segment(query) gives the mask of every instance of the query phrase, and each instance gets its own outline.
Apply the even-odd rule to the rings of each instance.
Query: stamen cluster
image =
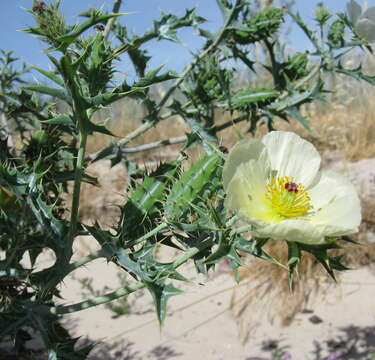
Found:
[[[306,214],[311,208],[310,201],[311,199],[305,187],[301,184],[296,184],[291,177],[286,176],[282,177],[274,177],[266,187],[267,188],[266,197],[270,203],[271,207],[282,217],[287,218],[302,216]]]

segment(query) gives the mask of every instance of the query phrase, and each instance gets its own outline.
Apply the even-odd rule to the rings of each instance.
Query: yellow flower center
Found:
[[[276,177],[272,179],[270,183],[266,186],[267,190],[266,195],[267,200],[269,201],[273,211],[275,211],[280,216],[284,218],[290,218],[304,215],[313,207],[309,204],[311,199],[305,187],[301,184],[296,184],[291,177],[286,176],[282,177]]]

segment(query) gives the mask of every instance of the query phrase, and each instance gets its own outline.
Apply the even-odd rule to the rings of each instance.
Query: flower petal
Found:
[[[361,211],[360,202],[355,187],[342,175],[332,172],[327,171],[322,173],[319,183],[309,190],[311,198],[311,203],[313,207],[313,214],[310,220],[313,224],[326,227],[325,231],[327,236],[335,236],[344,235],[357,232],[361,221]]]
[[[356,1],[352,0],[350,0],[347,4],[347,10],[350,21],[354,24],[355,24],[360,16],[362,11],[361,7]]]
[[[375,21],[370,19],[361,17],[357,22],[355,26],[355,28],[358,34],[369,43],[375,41]]]
[[[247,162],[240,164],[226,189],[227,195],[225,202],[226,207],[236,211],[240,215],[246,218],[251,223],[255,225],[262,226],[267,224],[263,221],[269,218],[270,210],[265,198],[266,188],[266,181],[269,171],[269,166],[267,166],[267,162],[259,160],[251,160]]]
[[[274,131],[264,136],[262,140],[268,151],[269,157],[271,162],[272,170],[277,170],[277,177],[289,176],[295,178],[297,183],[301,183],[307,188],[314,184],[316,181],[321,160],[319,153],[312,144],[293,133],[281,131]]]
[[[271,238],[277,240],[284,240],[314,245],[321,244],[325,243],[324,233],[324,229],[321,227],[315,226],[311,223],[307,221],[303,220],[285,220],[275,224],[271,224],[265,227],[256,229],[251,233],[256,237],[267,238]]]
[[[256,139],[246,139],[238,142],[231,150],[225,163],[223,170],[223,183],[224,189],[226,189],[235,173],[237,168],[239,165],[252,159],[258,159],[263,151],[265,154],[265,148],[264,144],[260,141]]]

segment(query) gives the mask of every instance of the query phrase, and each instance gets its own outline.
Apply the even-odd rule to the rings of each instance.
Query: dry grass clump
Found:
[[[258,323],[266,320],[272,322],[279,321],[282,326],[287,326],[291,324],[297,314],[305,310],[318,295],[320,300],[327,295],[331,287],[336,284],[328,275],[321,264],[313,256],[304,252],[297,272],[294,278],[293,291],[289,290],[288,273],[286,267],[254,258],[249,256],[247,265],[240,268],[239,274],[240,280],[248,281],[249,285],[234,292],[231,301],[231,307],[238,323],[242,339],[245,343],[253,328]],[[371,264],[375,262],[375,248],[372,244],[364,243],[360,245],[344,244],[345,250],[332,250],[331,255],[345,254],[343,263],[352,269]],[[287,247],[284,241],[271,241],[267,246],[267,252],[282,264],[287,264]],[[336,277],[340,283],[340,274],[336,272]]]
[[[367,226],[373,228],[374,231],[375,229],[375,199],[370,199],[366,201],[362,201],[362,212],[363,222],[367,224]]]
[[[303,310],[311,296],[317,293],[321,296],[329,289],[330,282],[321,281],[328,278],[321,265],[310,255],[306,254],[302,259],[295,277],[293,293],[289,290],[288,273],[286,268],[268,262],[250,257],[248,265],[241,268],[239,274],[241,280],[249,280],[249,286],[234,293],[231,304],[233,312],[237,319],[240,329],[240,334],[245,342],[252,326],[251,322],[255,319],[259,321],[269,320],[274,321],[278,318],[284,326],[289,325],[297,313]],[[267,247],[267,251],[282,264],[287,264],[287,247],[284,241],[271,241]],[[247,296],[243,297],[240,291],[247,292]],[[236,301],[242,296],[241,302]]]
[[[375,109],[375,103],[370,103],[368,107],[355,106],[353,107],[347,107],[335,103],[331,104],[322,104],[322,108],[306,108],[305,112],[311,122],[311,133],[303,128],[302,125],[295,121],[288,123],[281,120],[276,121],[276,128],[281,130],[292,131],[302,136],[312,142],[320,151],[331,150],[338,150],[344,153],[346,158],[353,161],[365,158],[375,157],[375,121],[374,117]],[[375,93],[372,91],[372,98],[375,98]]]

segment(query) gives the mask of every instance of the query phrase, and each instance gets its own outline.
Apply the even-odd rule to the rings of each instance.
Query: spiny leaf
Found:
[[[287,263],[289,271],[288,276],[290,290],[293,286],[293,278],[295,270],[299,263],[301,256],[301,251],[300,251],[298,243],[292,242],[287,242],[288,248],[288,261]]]
[[[62,114],[59,115],[57,115],[57,116],[47,120],[44,120],[43,123],[53,125],[73,126],[75,125],[75,124],[72,117],[68,115]]]
[[[141,235],[142,235],[145,227],[151,226],[150,221],[153,222],[155,218],[159,217],[159,213],[161,205],[164,200],[166,190],[170,185],[173,180],[176,173],[180,166],[180,162],[161,163],[158,168],[148,176],[145,176],[142,182],[137,184],[132,191],[128,200],[122,208],[121,223],[121,237],[125,245]]]
[[[177,29],[184,27],[190,26],[197,27],[197,25],[206,21],[205,19],[195,14],[195,8],[191,9],[186,9],[183,17],[177,17],[176,15],[168,13],[162,13],[160,20],[154,21],[154,33],[158,35],[159,40],[163,39],[178,42],[177,33]]]
[[[91,9],[90,18],[82,23],[74,27],[74,29],[69,33],[65,35],[58,38],[58,41],[64,42],[69,44],[73,42],[85,31],[96,24],[105,22],[109,19],[120,16],[128,14],[126,13],[111,13],[102,15],[99,11],[95,9]]]
[[[36,66],[32,66],[32,68],[36,70],[42,74],[47,77],[58,85],[64,87],[64,81],[58,76],[53,72],[51,71],[47,71],[40,68]]]
[[[304,23],[304,22],[299,14],[300,13],[297,13],[295,14],[289,11],[288,13],[311,41],[315,44],[316,44],[317,40],[315,35],[313,31],[308,27],[306,23]]]
[[[155,271],[148,272],[141,263],[138,261],[133,260],[126,251],[122,249],[118,249],[115,253],[116,258],[116,262],[129,272],[135,275],[141,279],[147,281],[151,281],[155,274]]]
[[[42,198],[35,193],[29,195],[27,200],[29,205],[35,216],[38,220],[41,225],[45,227],[54,235],[50,238],[52,242],[50,245],[54,250],[61,250],[64,246],[64,239],[68,233],[68,229],[66,225],[63,221],[57,219],[53,214],[53,206],[46,204],[42,199]]]
[[[337,67],[337,68],[334,69],[335,72],[343,74],[351,77],[357,80],[363,80],[367,82],[372,85],[375,85],[375,76],[367,75],[365,75],[362,71],[362,65],[360,65],[356,68],[352,69],[346,69],[342,67],[341,63],[339,63]]]
[[[146,87],[151,85],[154,84],[168,80],[174,79],[178,77],[177,75],[169,71],[159,74],[160,71],[164,65],[162,65],[146,73],[145,77],[141,78],[132,86],[137,87]]]
[[[280,265],[279,261],[275,259],[262,249],[262,248],[266,243],[269,239],[256,239],[248,240],[244,238],[241,236],[237,236],[235,243],[236,249],[240,250],[253,255],[262,259],[270,262],[274,264]]]
[[[248,21],[246,21],[242,24],[235,27],[234,38],[238,43],[243,44],[249,44],[263,40],[268,38],[277,32],[283,20],[284,13],[283,9],[274,7],[268,7],[261,11]]]
[[[292,117],[298,120],[306,129],[307,130],[311,132],[309,119],[304,116],[298,111],[297,107],[293,107],[286,109],[285,112]]]
[[[273,103],[267,106],[267,108],[272,110],[279,111],[284,111],[289,108],[300,107],[302,104],[310,102],[316,99],[321,98],[321,94],[323,83],[320,79],[316,82],[315,86],[306,91],[300,92],[295,91],[289,96],[284,100],[280,100]]]
[[[239,109],[248,109],[254,107],[255,105],[260,106],[266,104],[270,101],[278,97],[279,93],[276,89],[261,87],[259,88],[254,88],[244,89],[239,91],[232,96],[229,103],[225,103],[220,105],[228,109],[236,110]]]
[[[207,185],[212,181],[212,175],[216,169],[220,158],[215,154],[204,156],[191,166],[190,169],[184,172],[179,180],[175,182],[166,200],[164,208],[165,214],[168,219],[180,219],[182,215],[193,201],[195,201],[198,196],[202,194]]]
[[[142,87],[134,87],[128,89],[130,90],[122,92],[117,92],[116,89],[114,91],[102,93],[90,98],[85,98],[85,101],[88,105],[96,107],[102,107],[107,106],[116,101],[131,95],[137,94],[141,94],[145,89]]]
[[[26,90],[33,91],[43,94],[52,96],[71,104],[71,100],[66,91],[62,89],[53,88],[43,85],[29,85],[27,86],[22,86],[21,88]]]
[[[164,322],[165,318],[167,314],[167,304],[169,297],[183,293],[178,289],[171,284],[167,284],[159,282],[152,283],[150,282],[145,282],[145,284],[148,289],[153,297],[160,326],[162,326]]]
[[[328,32],[328,37],[327,35],[329,45],[333,47],[334,48],[342,48],[345,42],[344,36],[345,34],[345,23],[340,19],[336,19],[331,25]]]

